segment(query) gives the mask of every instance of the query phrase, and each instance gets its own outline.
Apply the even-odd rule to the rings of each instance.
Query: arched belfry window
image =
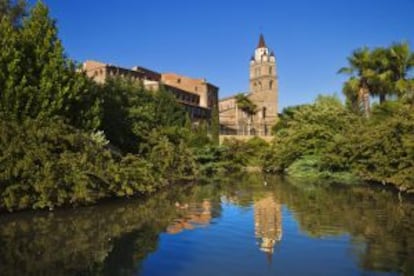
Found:
[[[271,81],[273,80],[269,81],[269,89],[272,89],[273,87],[273,81]]]

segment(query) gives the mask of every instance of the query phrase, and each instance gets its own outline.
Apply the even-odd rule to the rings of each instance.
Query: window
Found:
[[[262,118],[265,119],[266,117],[266,107],[263,107],[262,110]]]
[[[273,74],[272,73],[272,66],[270,66],[269,69],[269,75]]]
[[[269,81],[269,89],[272,89],[273,87],[273,81],[271,81],[273,80]]]
[[[196,85],[195,87],[195,91],[198,91],[198,87]]]
[[[181,83],[181,78],[178,78],[177,81],[177,83]]]

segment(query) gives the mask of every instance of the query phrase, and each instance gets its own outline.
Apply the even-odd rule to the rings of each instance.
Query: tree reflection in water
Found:
[[[138,200],[104,203],[98,206],[67,210],[60,210],[53,213],[37,212],[31,212],[0,216],[0,259],[1,275],[94,275],[98,274],[117,275],[130,275],[139,269],[140,262],[151,252],[157,249],[159,233],[163,232],[171,222],[180,216],[180,212],[174,207],[177,200],[181,202],[197,202],[201,198],[217,198],[216,202],[220,202],[218,195],[214,194],[216,190],[206,186],[183,186],[160,192],[144,202]],[[210,214],[217,217],[220,213],[218,209]]]
[[[377,188],[362,186],[313,185],[287,181],[276,177],[266,179],[267,185],[263,185],[263,176],[253,175],[247,175],[224,180],[220,183],[190,186],[178,186],[166,191],[162,191],[147,200],[132,200],[103,203],[98,206],[56,211],[52,213],[42,212],[28,212],[10,215],[4,214],[0,216],[0,259],[1,275],[94,275],[98,274],[115,275],[130,275],[139,271],[142,261],[152,252],[157,250],[160,233],[172,234],[195,228],[206,227],[215,219],[219,220],[222,211],[223,201],[241,208],[252,207],[254,215],[252,225],[261,250],[271,254],[276,243],[282,242],[282,206],[286,206],[294,215],[302,231],[309,237],[315,238],[348,234],[351,238],[351,252],[361,268],[374,271],[393,271],[410,275],[414,275],[414,205],[412,199],[404,198],[400,202],[395,192]],[[284,237],[290,233],[283,232]]]

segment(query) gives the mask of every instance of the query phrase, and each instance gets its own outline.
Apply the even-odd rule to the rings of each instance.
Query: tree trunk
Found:
[[[236,122],[236,135],[239,135],[240,133],[239,119],[238,112],[239,114],[238,105],[236,104],[235,120]]]
[[[250,136],[251,134],[251,115],[249,115],[248,122],[248,130],[247,135]]]
[[[359,93],[359,102],[362,103],[363,108],[365,116],[368,117],[369,117],[370,111],[369,91],[366,87],[361,87]]]

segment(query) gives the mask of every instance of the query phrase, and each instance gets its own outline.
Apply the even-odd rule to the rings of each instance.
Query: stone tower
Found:
[[[256,134],[261,135],[269,135],[272,125],[274,125],[277,119],[278,109],[277,107],[278,103],[278,81],[276,63],[276,59],[273,51],[270,51],[265,42],[263,35],[261,34],[256,48],[254,54],[251,58],[250,65],[250,91],[249,98],[257,107],[257,111],[253,119],[253,124]]]

